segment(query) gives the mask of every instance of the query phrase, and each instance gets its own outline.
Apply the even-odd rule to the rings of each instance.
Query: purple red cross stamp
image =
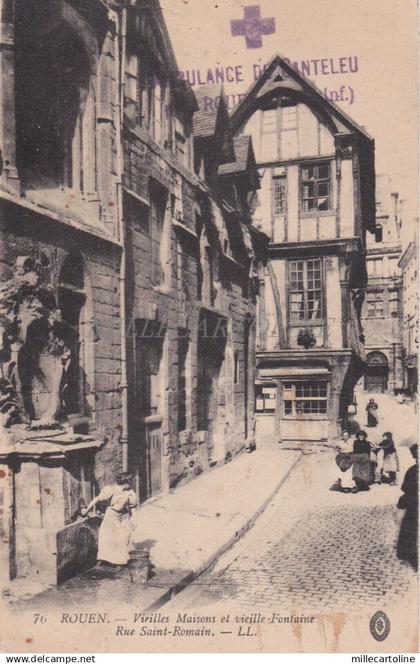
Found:
[[[275,33],[275,18],[261,18],[261,11],[259,6],[246,6],[244,9],[244,19],[236,19],[231,21],[231,34],[234,36],[244,36],[246,47],[250,49],[261,48],[263,44],[262,36]]]

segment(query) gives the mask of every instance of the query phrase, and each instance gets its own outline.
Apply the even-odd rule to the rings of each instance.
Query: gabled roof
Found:
[[[233,144],[233,140],[228,108],[222,84],[209,84],[211,85],[201,86],[195,92],[195,96],[199,110],[193,114],[193,132],[194,140],[200,143],[204,140],[211,139],[216,139],[215,144],[219,153],[219,164],[233,161],[235,157]]]
[[[221,83],[201,86],[194,91],[199,110],[194,113],[193,118],[193,136],[199,138],[205,138],[213,136],[216,132],[216,129],[219,110],[223,103],[216,103],[217,98],[224,99],[223,88]]]
[[[335,104],[327,99],[310,80],[298,72],[281,56],[277,54],[273,58],[259,78],[253,82],[239,104],[235,108],[231,115],[234,131],[237,131],[246,117],[251,99],[260,98],[269,93],[277,91],[292,92],[301,96],[303,101],[309,104],[314,103],[325,110],[331,117],[335,125],[335,133],[343,133],[354,132],[369,141],[373,140],[363,127],[359,125]]]
[[[169,33],[159,0],[133,0],[132,4],[128,4],[127,8],[128,12],[128,31],[132,30],[135,33],[138,28],[138,23],[134,18],[136,14],[145,15],[149,17],[151,25],[145,30],[144,25],[140,28],[145,34],[141,37],[147,39],[149,49],[153,52],[157,47],[160,56],[171,76],[178,94],[182,95],[185,103],[193,110],[197,108],[194,94],[188,81],[181,80],[177,76],[179,69]],[[82,1],[86,4],[85,0]]]
[[[264,104],[278,97],[289,97],[294,101],[303,103],[310,107],[319,118],[326,125],[338,142],[346,149],[352,143],[356,143],[358,147],[360,170],[360,191],[363,223],[368,230],[374,233],[375,225],[375,177],[374,154],[374,141],[366,131],[336,105],[325,97],[312,82],[298,72],[281,55],[275,55],[260,77],[253,83],[231,114],[232,129],[234,134],[241,132],[250,116],[259,108],[264,108]]]
[[[220,165],[218,173],[222,175],[245,172],[251,168],[255,167],[255,159],[252,146],[252,140],[250,135],[242,134],[233,138],[234,143],[235,161]]]

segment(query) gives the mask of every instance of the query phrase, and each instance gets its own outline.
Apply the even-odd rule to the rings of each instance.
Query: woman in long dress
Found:
[[[353,443],[347,430],[343,430],[342,434],[342,438],[337,447],[338,453],[335,458],[339,470],[336,483],[330,489],[334,491],[341,491],[347,493],[351,491],[354,485],[351,471],[352,461]]]
[[[84,511],[85,516],[99,501],[108,501],[109,503],[99,530],[97,560],[116,566],[123,566],[129,563],[131,538],[131,521],[132,511],[137,505],[137,497],[130,485],[130,475],[120,472],[117,476],[116,484],[105,486],[98,495],[92,500]]]
[[[381,461],[378,465],[380,468],[380,480],[385,483],[388,483],[392,485],[396,485],[397,473],[399,470],[399,462],[392,434],[391,432],[384,432],[383,438],[378,447],[379,451],[378,456]]]
[[[376,427],[378,423],[379,419],[377,414],[378,406],[374,399],[370,398],[368,403],[366,407],[367,415],[367,427]]]
[[[372,465],[370,457],[373,446],[367,439],[367,435],[366,432],[361,430],[357,433],[353,448],[353,478],[356,486],[351,490],[354,492],[369,490],[369,484],[373,481]]]
[[[397,507],[406,511],[402,521],[397,546],[397,555],[400,560],[409,562],[413,569],[417,572],[418,566],[418,444],[410,446],[410,451],[415,460],[415,464],[407,470],[401,489],[403,493],[398,502]]]

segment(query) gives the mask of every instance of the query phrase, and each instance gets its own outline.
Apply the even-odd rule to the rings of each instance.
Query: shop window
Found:
[[[311,212],[328,211],[330,208],[330,168],[329,162],[324,162],[314,165],[301,167],[301,194],[302,210],[306,213]]]
[[[283,394],[284,416],[295,417],[327,414],[328,396],[327,381],[297,381],[295,382],[287,382],[283,383]]]
[[[281,176],[279,177],[273,177],[273,183],[272,190],[273,196],[272,201],[273,215],[277,216],[285,214],[286,210],[286,176]]]
[[[322,262],[321,259],[309,259],[311,260],[289,261],[289,316],[291,321],[310,321],[322,319],[323,293]]]
[[[255,409],[257,413],[274,413],[276,409],[277,386],[274,384],[268,384],[264,385],[255,385]]]

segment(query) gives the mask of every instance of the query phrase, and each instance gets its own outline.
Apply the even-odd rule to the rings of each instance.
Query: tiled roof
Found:
[[[200,138],[209,137],[214,135],[216,129],[217,113],[217,109],[216,98],[221,96],[223,92],[221,84],[210,84],[194,89],[195,96],[198,104],[199,110],[194,113],[193,118],[193,135]]]
[[[251,142],[251,135],[242,134],[234,137],[234,143],[235,161],[225,164],[220,165],[218,173],[221,175],[246,171],[247,170],[249,153]]]

